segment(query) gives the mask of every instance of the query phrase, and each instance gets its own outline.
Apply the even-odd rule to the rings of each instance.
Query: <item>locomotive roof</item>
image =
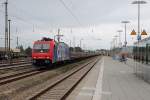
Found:
[[[52,41],[54,39],[43,37],[41,41]]]
[[[46,37],[43,38],[40,40],[35,41],[35,43],[38,42],[49,42],[53,41],[54,43],[58,45],[59,44],[68,45],[64,42],[58,42],[53,39],[49,38],[44,38]]]
[[[53,39],[44,37],[40,40],[38,40],[35,42],[40,41],[53,41]]]
[[[55,41],[52,39],[47,39],[45,40],[38,40],[34,42],[46,42]]]

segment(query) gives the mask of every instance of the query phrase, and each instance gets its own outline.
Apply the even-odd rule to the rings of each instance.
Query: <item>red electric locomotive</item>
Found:
[[[37,65],[38,64],[52,64],[57,62],[66,61],[64,60],[69,60],[70,58],[69,46],[63,42],[58,43],[52,39],[47,38],[43,38],[42,40],[35,41],[33,47],[32,54],[33,64]]]

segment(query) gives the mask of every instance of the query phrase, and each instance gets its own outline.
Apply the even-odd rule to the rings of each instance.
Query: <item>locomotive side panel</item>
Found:
[[[68,60],[70,59],[70,54],[68,45],[62,42],[63,43],[59,43],[57,46],[57,60],[58,62]]]

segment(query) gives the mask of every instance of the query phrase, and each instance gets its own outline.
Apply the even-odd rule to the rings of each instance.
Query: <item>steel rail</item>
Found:
[[[54,83],[44,89],[41,90],[43,91],[37,92],[34,94],[33,94],[26,98],[26,100],[35,100],[39,98],[44,94],[47,92],[52,90],[53,88],[54,90],[58,88],[56,87],[60,84],[65,83],[62,85],[67,86],[65,85],[68,78],[69,81],[69,77],[72,82],[74,78],[70,78],[73,76],[75,77],[79,75],[80,74],[81,74],[80,77],[81,78],[79,78],[72,83],[70,82],[71,83],[67,82],[69,83],[66,88],[69,87],[71,87],[65,91],[62,92],[64,93],[58,93],[63,95],[60,96],[59,94],[58,98],[57,95],[55,99],[53,98],[55,100],[57,98],[57,100],[62,100],[68,96],[69,94],[76,86],[87,74],[94,66],[99,60],[98,58],[96,59],[95,59],[89,62],[84,65],[83,65],[79,68],[75,70],[74,71],[67,74],[68,75],[63,75],[59,76],[58,80],[54,81],[56,82],[51,82]],[[78,72],[82,70],[84,72]],[[62,91],[59,91],[55,93],[61,92]],[[53,94],[56,95],[58,94]],[[90,67],[87,67],[88,66]],[[84,71],[85,70],[87,71]],[[72,86],[69,86],[70,85]]]

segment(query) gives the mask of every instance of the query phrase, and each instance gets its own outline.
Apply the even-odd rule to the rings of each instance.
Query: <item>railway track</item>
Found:
[[[10,66],[4,67],[0,67],[0,81],[2,78],[3,77],[7,78],[6,77],[6,76],[9,77],[9,76],[13,76],[13,75],[27,71],[29,71],[35,69],[35,67],[33,67],[31,63],[26,63],[28,64],[23,64]]]
[[[29,62],[25,63],[22,63],[18,64],[18,63],[14,65],[2,67],[0,67],[0,70],[6,70],[10,69],[19,68],[27,66],[29,66],[33,65]]]
[[[31,63],[33,61],[29,60],[31,61],[22,61],[10,63],[0,64],[0,68],[11,66],[13,66],[23,64]]]
[[[9,62],[13,63],[22,62],[29,61],[27,60],[13,60],[8,62],[8,60],[4,61],[0,61],[0,65],[3,64],[9,64]]]
[[[23,58],[11,59],[11,63],[15,63],[20,62],[30,61],[31,60],[30,56],[29,58]],[[8,60],[0,60],[0,64],[8,64],[9,63]]]
[[[16,81],[22,79],[32,76],[38,74],[45,72],[45,71],[31,70],[30,71],[26,71],[21,73],[18,73],[16,74],[3,77],[0,77],[0,86],[8,83]]]
[[[7,73],[0,75],[0,86],[8,83],[23,79],[31,76],[45,72],[46,71],[38,71],[38,69],[30,66],[32,64],[23,64],[25,65],[12,66],[1,68],[0,69],[1,70],[2,70],[6,69],[4,70],[9,69],[18,68],[20,68],[15,70],[17,71],[13,72]]]
[[[46,70],[42,71],[39,71],[38,68],[31,67],[29,63],[29,66],[28,63],[26,67],[26,64],[24,65],[12,67],[10,69],[14,68],[23,67],[23,70],[25,71],[20,71],[20,70],[15,72],[3,74],[4,75],[0,75],[0,86],[8,83],[23,79],[34,75],[46,72]],[[10,67],[6,68],[9,69],[9,68]],[[28,66],[30,67],[27,67]],[[28,70],[25,70],[26,69]]]
[[[35,70],[37,69],[32,67],[30,68],[25,69],[23,70],[19,70],[18,72],[18,70],[11,72],[0,75],[0,80],[7,79],[5,78],[15,77],[13,76],[18,75],[30,72],[31,71]]]
[[[75,87],[94,66],[100,58],[98,58],[100,57],[96,58],[87,63],[80,65],[80,67],[75,68],[65,73],[53,78],[52,79],[45,82],[44,83],[34,87],[35,88],[32,88],[22,93],[22,95],[17,96],[12,100],[52,100],[50,99],[55,100],[62,100],[66,98],[69,94]]]

